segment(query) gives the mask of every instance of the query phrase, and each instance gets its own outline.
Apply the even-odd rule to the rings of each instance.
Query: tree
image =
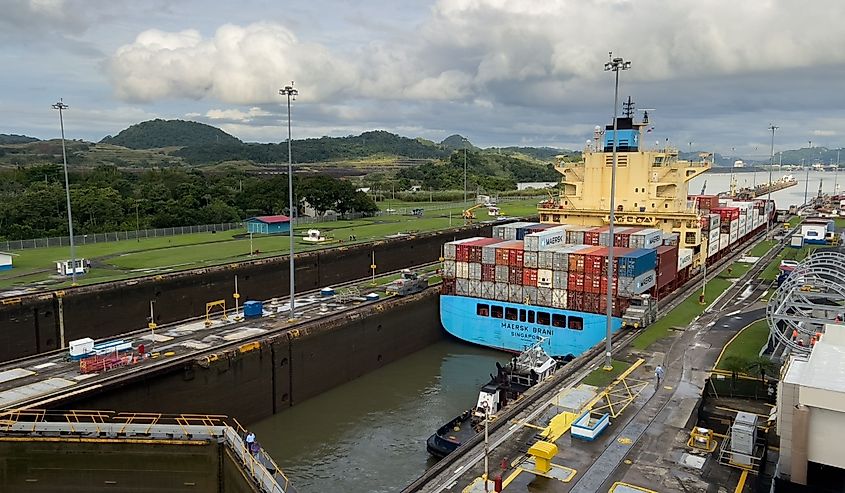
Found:
[[[735,356],[727,356],[721,365],[724,369],[731,372],[731,383],[730,387],[732,394],[735,390],[736,384],[739,374],[747,369],[747,362],[745,359]]]

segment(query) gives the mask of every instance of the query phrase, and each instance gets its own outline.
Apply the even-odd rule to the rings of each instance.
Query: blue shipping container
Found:
[[[516,240],[524,240],[525,235],[534,232],[531,230],[542,223],[532,223],[525,226],[516,229]]]
[[[260,301],[246,301],[243,306],[243,313],[245,318],[254,318],[261,317],[263,313],[263,303]]]
[[[625,254],[618,259],[618,276],[634,278],[650,270],[656,269],[657,257],[656,249],[648,249],[642,248]]]

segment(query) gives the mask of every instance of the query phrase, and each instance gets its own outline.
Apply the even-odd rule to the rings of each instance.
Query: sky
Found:
[[[376,129],[438,141],[458,132],[480,147],[521,145],[581,149],[597,125],[610,123],[614,102],[614,73],[603,70],[610,52],[631,62],[631,69],[619,73],[619,101],[632,96],[638,108],[649,109],[655,142],[668,140],[682,150],[705,150],[749,158],[769,156],[772,136],[769,125],[776,124],[775,151],[811,146],[845,147],[845,27],[845,1],[736,0],[307,0],[0,0],[0,131],[53,139],[59,135],[58,115],[50,106],[60,98],[70,107],[64,114],[67,137],[97,141],[134,123],[154,118],[195,120],[217,126],[247,142],[279,142],[286,139],[287,107],[278,89],[293,82],[299,93],[291,108],[293,138],[350,135]]]

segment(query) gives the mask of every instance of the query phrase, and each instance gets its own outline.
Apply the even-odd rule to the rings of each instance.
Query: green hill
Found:
[[[11,134],[0,134],[0,145],[7,144],[22,144],[39,141],[40,139],[23,135]]]
[[[180,120],[167,120],[155,119],[130,126],[115,136],[106,136],[100,143],[116,145],[134,149],[148,149],[168,147],[200,146],[213,144],[230,145],[238,145],[243,144],[240,140],[216,127],[196,122]]]
[[[442,141],[440,145],[450,150],[458,149],[461,150],[465,148],[469,150],[473,150],[477,149],[468,139],[458,134],[453,134]]]

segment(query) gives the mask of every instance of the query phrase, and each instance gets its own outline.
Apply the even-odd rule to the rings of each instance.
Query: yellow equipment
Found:
[[[537,471],[541,473],[548,473],[552,468],[551,459],[558,453],[558,448],[554,443],[543,441],[538,441],[529,448],[528,452],[534,459]]]
[[[471,222],[476,219],[475,215],[472,211],[478,208],[483,206],[483,204],[476,204],[476,205],[469,208],[463,211],[462,214],[463,219],[469,223],[473,223]]]
[[[711,453],[716,450],[717,444],[714,438],[713,430],[700,427],[694,427],[690,433],[690,437],[687,444],[690,448]]]

